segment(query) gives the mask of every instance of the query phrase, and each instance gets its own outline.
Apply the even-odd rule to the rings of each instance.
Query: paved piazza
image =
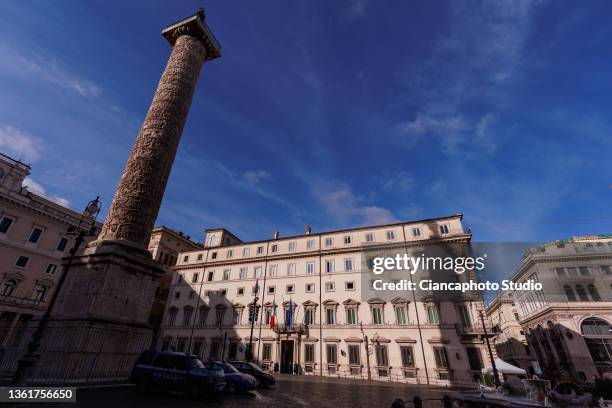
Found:
[[[328,378],[279,376],[276,386],[269,389],[261,389],[244,395],[234,395],[222,394],[214,399],[204,399],[197,401],[178,394],[154,392],[142,395],[132,386],[115,387],[111,388],[79,389],[77,393],[77,403],[64,404],[46,403],[44,407],[88,407],[157,407],[161,408],[192,407],[229,407],[233,408],[248,407],[328,407],[332,408],[377,407],[390,407],[393,399],[399,397],[409,402],[416,394],[423,398],[441,398],[447,390],[439,388],[428,388],[396,383],[369,382]],[[442,407],[441,401],[425,401],[424,406],[433,408]],[[13,405],[21,408],[38,406],[22,403]]]

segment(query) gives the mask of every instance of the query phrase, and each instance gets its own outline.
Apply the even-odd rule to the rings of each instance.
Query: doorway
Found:
[[[281,354],[280,369],[281,373],[289,373],[289,374],[293,372],[293,366],[294,344],[294,340],[282,340],[281,343]]]

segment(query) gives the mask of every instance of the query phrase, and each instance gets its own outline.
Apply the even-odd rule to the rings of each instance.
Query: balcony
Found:
[[[308,326],[303,324],[296,324],[289,326],[282,324],[277,324],[279,325],[275,325],[274,329],[273,329],[275,333],[282,334],[306,334],[307,332]]]
[[[34,299],[23,297],[17,297],[8,295],[0,295],[0,304],[13,306],[32,309],[39,310],[45,310],[47,306],[47,302],[41,301]]]

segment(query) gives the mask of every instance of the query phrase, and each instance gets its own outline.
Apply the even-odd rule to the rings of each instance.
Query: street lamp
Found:
[[[251,363],[253,355],[253,337],[255,322],[258,315],[258,311],[257,304],[258,300],[259,286],[257,279],[254,290],[255,292],[253,302],[253,306],[249,313],[249,316],[251,320],[251,324],[249,342],[247,352],[247,356],[246,360]]]
[[[483,328],[485,338],[490,358],[491,361],[494,378],[494,383],[496,387],[496,388],[502,385],[501,384],[501,383],[493,355],[487,332],[482,309],[481,311],[480,309],[479,314]]]
[[[84,241],[85,237],[95,236],[97,232],[95,224],[96,220],[101,208],[101,203],[98,195],[96,198],[88,203],[76,226],[70,226],[67,231],[67,235],[76,237],[73,247],[69,250],[69,255],[65,264],[64,269],[52,294],[49,304],[38,325],[27,348],[27,352],[25,356],[18,361],[18,366],[15,374],[13,378],[13,384],[20,385],[26,385],[33,367],[35,366],[39,358],[37,352],[40,347],[42,337],[50,319],[51,313],[75,256]]]

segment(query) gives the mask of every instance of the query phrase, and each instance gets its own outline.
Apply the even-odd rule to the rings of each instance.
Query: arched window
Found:
[[[583,301],[589,301],[589,299],[583,286],[581,285],[576,285],[576,293],[577,293],[580,300]]]
[[[17,281],[14,279],[9,279],[4,282],[2,289],[1,295],[9,297],[13,295],[17,285]]]
[[[601,301],[601,298],[598,292],[596,287],[592,284],[588,284],[587,288],[592,300],[595,301]]]
[[[199,308],[198,319],[198,324],[201,326],[205,326],[207,321],[208,315],[210,309],[208,305],[204,305]]]
[[[576,298],[573,290],[571,286],[569,285],[564,285],[564,291],[567,298],[569,302],[575,302],[576,300]]]
[[[581,330],[592,358],[595,363],[604,363],[609,364],[612,360],[612,344],[610,337],[612,334],[612,325],[604,320],[596,317],[591,317],[584,320],[581,325]]]

